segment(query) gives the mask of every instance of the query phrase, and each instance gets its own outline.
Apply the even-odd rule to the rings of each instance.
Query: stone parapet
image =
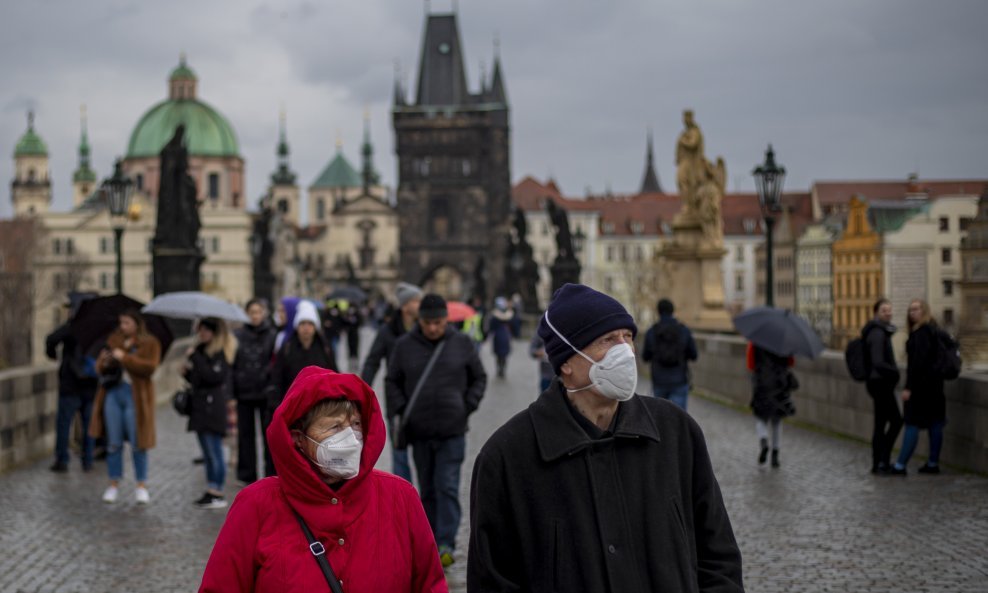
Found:
[[[796,419],[816,427],[867,442],[871,439],[873,415],[872,403],[863,383],[854,382],[847,373],[842,352],[827,349],[816,361],[797,359],[794,370],[801,387],[792,395],[797,408]],[[959,379],[946,384],[947,422],[941,461],[949,465],[983,473],[988,472],[988,375],[965,373]],[[700,357],[693,365],[693,387],[723,396],[735,404],[747,406],[751,398],[751,384],[745,362],[745,339],[735,336],[697,333],[695,337]],[[917,454],[925,454],[927,439],[923,436]]]

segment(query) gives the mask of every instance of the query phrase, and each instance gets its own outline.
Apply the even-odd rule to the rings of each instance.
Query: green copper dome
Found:
[[[28,129],[19,140],[15,148],[14,157],[31,156],[47,156],[48,152],[47,147],[43,140],[36,134],[33,128],[33,113],[29,115],[29,122]]]
[[[233,129],[223,116],[206,104],[195,99],[169,99],[154,106],[141,118],[131,135],[127,152],[127,158],[157,156],[174,134],[175,128],[180,124],[185,124],[185,142],[190,156],[239,156],[237,139]]]
[[[196,76],[193,70],[187,66],[183,57],[179,66],[174,69],[170,75],[169,80],[185,79],[196,79]]]
[[[342,151],[339,151],[334,158],[324,169],[313,183],[311,187],[316,188],[345,188],[360,187],[362,184],[362,179],[359,173],[350,164],[343,155]]]

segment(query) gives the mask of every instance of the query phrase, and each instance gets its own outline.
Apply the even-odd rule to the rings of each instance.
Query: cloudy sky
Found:
[[[635,191],[641,180],[646,129],[653,128],[659,177],[666,190],[673,190],[674,146],[684,108],[693,108],[706,138],[707,157],[726,157],[730,190],[753,190],[750,171],[771,141],[788,172],[787,189],[807,189],[815,179],[901,179],[914,170],[926,178],[988,178],[988,3],[981,0],[747,0],[497,0],[460,0],[457,7],[471,85],[478,86],[482,62],[490,69],[495,35],[500,37],[502,60],[512,112],[512,178],[553,175],[566,193]],[[24,128],[27,109],[37,111],[36,128],[50,147],[56,209],[66,209],[71,201],[70,177],[76,163],[79,104],[87,104],[94,164],[101,177],[109,172],[113,158],[124,153],[132,128],[147,109],[167,96],[166,78],[183,51],[199,78],[199,96],[224,114],[234,126],[247,167],[250,202],[262,194],[274,167],[279,106],[286,106],[293,167],[306,187],[333,155],[338,132],[347,155],[356,165],[364,105],[370,107],[376,164],[390,185],[396,178],[389,116],[395,59],[400,60],[407,81],[414,81],[426,6],[421,0],[221,0],[152,2],[128,0],[4,0],[0,5],[0,142],[0,178],[12,180],[12,150]],[[433,12],[451,11],[455,0],[432,0]],[[0,203],[0,216],[10,215],[9,194]]]

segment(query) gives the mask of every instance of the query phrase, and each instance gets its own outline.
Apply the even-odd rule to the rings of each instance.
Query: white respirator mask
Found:
[[[546,313],[544,318],[548,327],[578,354],[591,363],[589,374],[590,384],[580,388],[572,389],[566,388],[569,393],[581,391],[594,387],[603,396],[616,401],[626,401],[635,395],[638,378],[638,373],[634,351],[630,344],[622,343],[611,347],[601,361],[595,361],[586,354],[578,349],[553,326]]]
[[[319,442],[305,435],[307,439],[317,444],[316,458],[313,462],[326,476],[346,480],[354,478],[358,475],[362,448],[362,435],[349,427]]]

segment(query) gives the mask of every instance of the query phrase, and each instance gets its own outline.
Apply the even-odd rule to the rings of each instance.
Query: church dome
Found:
[[[195,97],[196,77],[183,58],[180,64],[169,76],[170,98],[154,106],[143,115],[131,134],[127,152],[127,158],[156,157],[172,137],[177,126],[183,123],[185,127],[185,143],[190,156],[239,156],[238,143],[234,130],[227,120],[215,109]]]
[[[33,124],[33,113],[29,113],[28,117],[29,123],[27,131],[22,136],[19,140],[16,145],[14,154],[15,158],[25,156],[48,156],[47,146],[38,134],[34,131]]]

